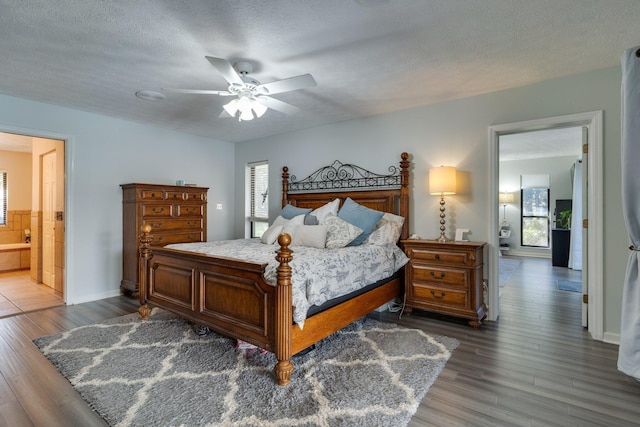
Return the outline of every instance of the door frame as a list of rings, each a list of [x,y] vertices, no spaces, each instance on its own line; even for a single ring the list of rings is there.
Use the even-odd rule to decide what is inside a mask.
[[[499,139],[501,135],[571,126],[585,126],[589,127],[588,138],[588,165],[587,178],[588,182],[587,195],[588,206],[586,216],[588,218],[587,243],[588,252],[587,256],[588,314],[588,331],[594,339],[602,341],[604,337],[603,327],[604,317],[603,311],[604,303],[603,278],[603,110],[589,112],[490,126],[488,130],[489,158],[489,229],[489,280],[488,293],[489,307],[488,320],[497,320],[499,316],[498,255],[499,205],[498,197],[499,187]]]
[[[44,131],[38,129],[24,128],[7,125],[0,123],[0,132],[12,133],[27,136],[43,138],[63,141],[64,147],[64,211],[64,225],[65,229],[64,238],[64,271],[63,280],[64,284],[63,291],[63,298],[66,304],[73,303],[73,298],[75,287],[72,279],[73,263],[73,258],[71,255],[73,252],[73,227],[68,227],[73,221],[72,199],[73,189],[73,137],[70,135]]]

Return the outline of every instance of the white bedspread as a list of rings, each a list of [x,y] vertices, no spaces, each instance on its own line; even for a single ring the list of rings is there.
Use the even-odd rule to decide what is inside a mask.
[[[309,308],[314,305],[320,305],[329,300],[347,294],[392,275],[407,263],[408,259],[401,249],[394,245],[383,246],[371,245],[334,249],[321,249],[292,245],[293,259],[291,263],[292,273],[293,320],[302,328]],[[239,239],[237,240],[176,244],[167,245],[168,248],[201,253],[259,263],[268,263],[264,279],[271,284],[276,285],[276,269],[278,264],[275,258],[275,252],[280,246],[262,244],[259,239]]]

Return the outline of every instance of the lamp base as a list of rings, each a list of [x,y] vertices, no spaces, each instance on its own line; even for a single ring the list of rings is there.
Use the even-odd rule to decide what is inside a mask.
[[[441,234],[437,241],[443,243],[451,241],[451,239],[449,239],[443,234]]]

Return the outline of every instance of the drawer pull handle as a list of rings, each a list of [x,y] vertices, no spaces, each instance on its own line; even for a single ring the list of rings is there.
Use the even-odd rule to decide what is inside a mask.
[[[441,255],[437,254],[435,255],[435,259],[440,260],[440,256]]]
[[[436,274],[432,271],[431,270],[430,275],[433,277],[439,279],[443,279],[445,277],[445,273],[444,272],[440,272],[440,273],[439,277],[436,277]]]
[[[160,228],[162,227],[162,223],[160,222],[156,223],[151,223],[152,228]]]
[[[151,210],[155,213],[160,213],[164,212],[164,208],[157,208],[155,207]]]
[[[434,298],[439,299],[440,299],[446,296],[446,293],[443,291],[441,291],[439,295],[436,295],[436,292],[433,290],[430,291],[430,292]]]

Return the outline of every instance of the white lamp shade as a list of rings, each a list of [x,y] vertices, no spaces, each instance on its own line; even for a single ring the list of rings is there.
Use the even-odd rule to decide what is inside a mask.
[[[457,172],[455,167],[449,166],[442,166],[429,169],[429,191],[431,195],[451,195],[456,194],[456,174]]]
[[[499,193],[499,203],[504,204],[513,203],[514,201],[514,195],[513,193],[503,192],[504,193]]]

